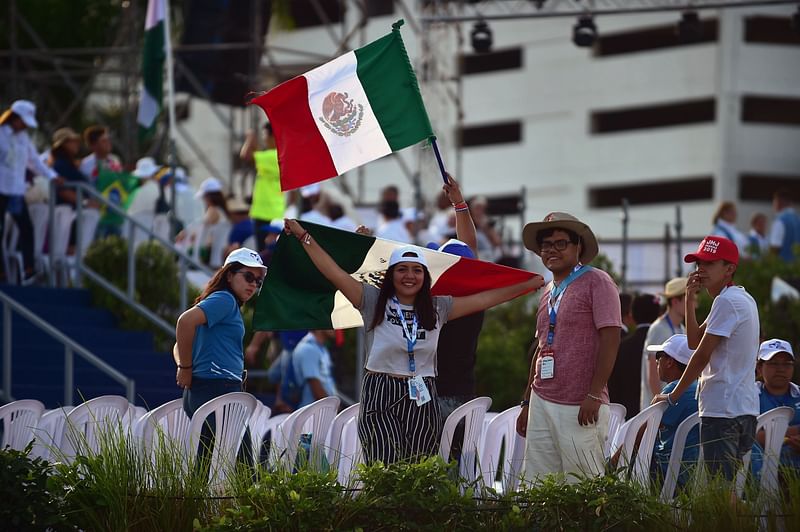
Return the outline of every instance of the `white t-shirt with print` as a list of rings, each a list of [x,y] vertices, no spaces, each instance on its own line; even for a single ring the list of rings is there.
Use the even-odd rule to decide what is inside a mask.
[[[360,311],[364,321],[365,332],[366,370],[397,375],[410,376],[407,342],[402,331],[404,317],[398,317],[398,311],[407,312],[413,311],[413,306],[395,304],[389,299],[384,311],[384,318],[375,328],[371,329],[379,293],[378,288],[364,283]],[[435,310],[438,316],[436,327],[429,332],[420,326],[417,332],[417,340],[414,350],[414,356],[417,375],[425,377],[435,377],[437,373],[437,347],[441,327],[447,322],[447,318],[452,307],[453,298],[449,296],[433,296]]]
[[[706,324],[705,333],[722,337],[716,349],[712,352],[709,363],[703,370],[699,379],[698,392],[699,416],[704,417],[732,418],[743,415],[759,415],[759,398],[755,380],[755,371],[759,342],[760,327],[757,306],[753,298],[740,286],[725,287],[714,300]]]

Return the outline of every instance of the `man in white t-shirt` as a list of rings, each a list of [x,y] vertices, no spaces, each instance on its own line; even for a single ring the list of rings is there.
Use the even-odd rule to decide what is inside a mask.
[[[739,257],[737,245],[724,237],[708,236],[703,240],[695,253],[685,255],[685,263],[696,262],[696,270],[689,275],[686,290],[686,327],[689,347],[696,349],[678,383],[670,393],[655,395],[653,403],[664,400],[673,406],[690,384],[699,376],[698,395],[700,422],[700,438],[705,463],[711,472],[732,480],[745,453],[751,449],[755,438],[756,417],[759,413],[759,398],[754,379],[759,340],[759,319],[756,303],[743,287],[734,285],[733,280]],[[702,325],[698,325],[696,316],[697,298],[700,288],[705,288],[714,300],[708,317]]]
[[[641,410],[649,406],[653,396],[659,393],[665,384],[660,380],[654,353],[647,351],[646,347],[650,345],[659,345],[664,343],[667,339],[676,334],[685,334],[684,320],[685,308],[684,298],[686,289],[687,277],[676,277],[667,282],[661,295],[666,303],[666,312],[653,322],[648,330],[642,355],[641,406]]]

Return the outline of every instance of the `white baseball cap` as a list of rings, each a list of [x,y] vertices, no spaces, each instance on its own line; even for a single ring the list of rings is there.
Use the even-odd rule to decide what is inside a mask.
[[[410,262],[420,264],[427,268],[428,266],[423,254],[421,248],[411,245],[413,246],[405,246],[396,249],[392,252],[388,266],[391,267],[401,262]]]
[[[791,344],[784,340],[774,338],[761,343],[759,348],[758,355],[759,360],[767,361],[774,357],[776,354],[783,353],[789,354],[793,361],[795,359]]]
[[[19,116],[22,121],[30,128],[36,128],[39,126],[35,116],[36,112],[36,107],[33,102],[26,100],[17,100],[12,103],[10,110],[14,113]]]
[[[204,180],[201,184],[199,189],[195,195],[195,197],[199,199],[203,197],[205,194],[213,192],[222,192],[222,187],[221,182],[215,178],[211,177]]]
[[[321,193],[321,187],[318,183],[314,183],[309,185],[303,186],[300,191],[303,198],[307,198]]]
[[[248,248],[242,247],[230,253],[227,257],[224,263],[224,266],[235,262],[248,267],[252,267],[261,268],[265,270],[267,269],[258,253]]]
[[[686,334],[675,334],[669,338],[662,344],[651,345],[647,346],[647,352],[664,352],[669,356],[682,364],[687,365],[693,352],[694,351],[689,348]]]

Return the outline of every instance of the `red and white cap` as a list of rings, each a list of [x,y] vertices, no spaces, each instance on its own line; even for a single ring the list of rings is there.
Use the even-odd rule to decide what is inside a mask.
[[[684,262],[689,263],[700,261],[709,261],[724,260],[734,264],[738,264],[739,258],[739,254],[737,245],[729,239],[718,236],[707,236],[701,242],[696,252],[688,254],[684,257]]]

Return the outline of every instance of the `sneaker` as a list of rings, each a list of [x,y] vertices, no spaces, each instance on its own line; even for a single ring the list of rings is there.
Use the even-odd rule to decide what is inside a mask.
[[[35,272],[25,275],[21,282],[21,286],[29,286],[35,284],[39,278],[41,272]]]

